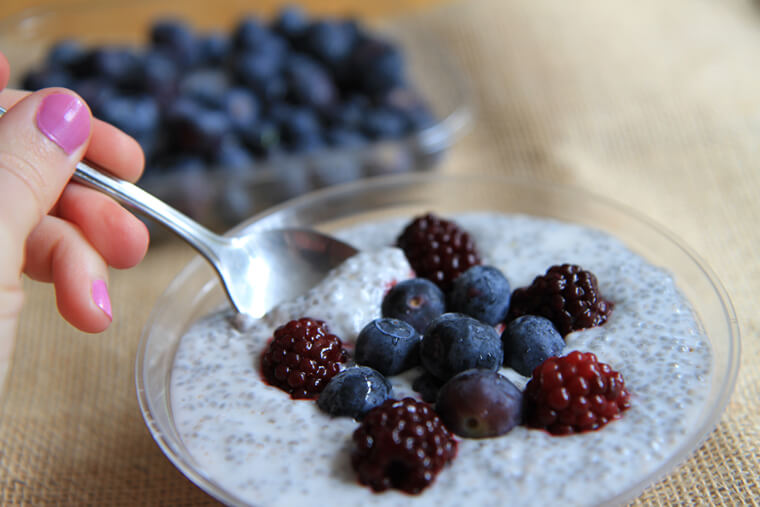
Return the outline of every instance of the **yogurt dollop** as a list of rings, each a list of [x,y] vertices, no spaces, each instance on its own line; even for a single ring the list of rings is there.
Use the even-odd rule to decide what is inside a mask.
[[[182,339],[174,363],[170,388],[174,419],[184,443],[203,471],[223,488],[252,505],[281,506],[344,504],[393,506],[502,505],[593,505],[619,495],[661,465],[687,439],[689,420],[704,406],[712,369],[711,347],[690,307],[667,272],[652,265],[606,233],[578,225],[522,215],[471,213],[453,217],[475,240],[484,263],[500,268],[514,288],[527,285],[552,264],[575,263],[597,275],[601,292],[616,308],[604,326],[568,334],[563,355],[573,350],[589,351],[621,373],[632,396],[632,408],[599,431],[563,437],[519,426],[503,437],[480,440],[460,439],[459,454],[428,489],[415,498],[393,491],[376,494],[358,484],[350,464],[351,436],[357,424],[354,420],[327,416],[311,401],[293,401],[287,394],[261,381],[259,359],[275,327],[304,316],[320,319],[350,347],[363,325],[379,316],[382,297],[391,284],[413,275],[402,253],[391,246],[408,219],[367,223],[341,231],[336,235],[363,250],[303,296],[279,306],[262,319],[239,326],[229,311],[223,310],[196,322]],[[414,394],[410,383],[421,371],[414,370],[391,379],[396,398]],[[528,379],[505,367],[500,371],[523,389]]]

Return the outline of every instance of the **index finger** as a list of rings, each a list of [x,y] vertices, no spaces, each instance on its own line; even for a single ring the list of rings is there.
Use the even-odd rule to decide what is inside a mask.
[[[117,128],[105,122],[95,119],[92,124],[92,134],[89,147],[85,155],[87,159],[114,175],[129,181],[136,182],[141,176],[144,166],[144,154],[138,143],[131,137]],[[6,109],[10,108],[30,92],[20,90],[6,89],[0,93],[0,105]]]

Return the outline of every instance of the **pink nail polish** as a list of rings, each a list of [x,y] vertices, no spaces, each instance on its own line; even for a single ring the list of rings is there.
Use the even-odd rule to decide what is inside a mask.
[[[90,130],[90,114],[85,104],[77,96],[61,93],[56,93],[45,96],[37,112],[36,122],[38,127],[43,134],[63,149],[66,154],[70,154],[83,144],[87,140]]]
[[[104,280],[95,280],[92,285],[92,298],[96,305],[112,320],[112,316],[111,303],[106,284]]]

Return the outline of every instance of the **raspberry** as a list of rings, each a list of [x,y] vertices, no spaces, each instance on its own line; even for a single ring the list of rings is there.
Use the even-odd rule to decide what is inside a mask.
[[[267,381],[289,393],[293,399],[314,399],[324,388],[330,379],[341,370],[340,364],[347,361],[347,353],[338,337],[330,333],[324,322],[308,318],[302,318],[298,320],[293,320],[275,330],[273,339],[262,357],[262,370]]]
[[[355,430],[353,437],[356,447],[352,455],[352,464],[357,473],[360,482],[378,492],[393,488],[412,494],[417,494],[432,483],[439,471],[455,457],[457,452],[457,441],[447,430],[430,405],[412,398],[389,400],[367,413],[360,426]]]
[[[625,388],[622,374],[612,370],[608,364],[599,362],[594,354],[575,351],[563,357],[551,357],[535,368],[531,379],[526,386],[524,394],[527,426],[544,429],[555,435],[564,435],[595,430],[620,417],[622,412],[630,407],[630,395]]]
[[[455,223],[429,213],[414,219],[397,239],[397,246],[403,250],[412,268],[419,277],[426,278],[432,281],[446,292],[455,278],[472,266],[480,264],[481,260],[474,243],[467,232],[463,230]]]
[[[536,277],[530,286],[517,289],[512,294],[507,321],[528,314],[542,316],[550,319],[563,337],[573,331],[601,325],[606,321],[613,308],[613,303],[603,299],[599,292],[597,279],[593,273],[584,270],[576,265],[565,264],[552,266],[545,275]]]

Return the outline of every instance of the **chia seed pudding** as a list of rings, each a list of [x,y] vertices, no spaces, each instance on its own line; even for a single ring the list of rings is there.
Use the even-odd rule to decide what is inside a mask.
[[[459,454],[420,495],[411,496],[392,490],[377,494],[358,483],[350,463],[352,435],[358,424],[354,419],[329,417],[311,400],[292,400],[288,394],[263,382],[259,359],[274,329],[290,320],[306,316],[323,320],[350,350],[362,326],[380,315],[381,298],[392,284],[413,275],[402,251],[390,247],[409,218],[361,224],[335,233],[363,251],[329,274],[321,284],[292,301],[281,304],[261,320],[244,321],[225,308],[196,322],[182,339],[173,364],[170,392],[174,419],[182,440],[205,474],[227,491],[253,505],[270,506],[326,505],[339,499],[343,505],[461,505],[464,498],[474,505],[593,505],[614,497],[644,478],[674,453],[688,435],[689,423],[704,405],[712,371],[711,347],[690,307],[666,271],[652,265],[604,232],[578,225],[523,215],[472,213],[451,217],[474,238],[484,264],[497,266],[515,288],[526,286],[553,264],[574,263],[596,274],[602,294],[616,306],[605,325],[568,334],[563,355],[575,350],[592,353],[623,375],[632,405],[619,419],[596,431],[561,437],[521,426],[500,437],[479,440],[459,438]],[[417,395],[410,384],[422,371],[419,367],[391,379],[394,399]],[[522,389],[529,379],[504,366],[500,371]]]

